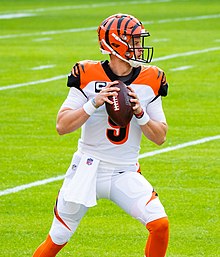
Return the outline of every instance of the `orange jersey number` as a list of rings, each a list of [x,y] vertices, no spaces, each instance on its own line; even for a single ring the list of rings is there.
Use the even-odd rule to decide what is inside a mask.
[[[117,125],[108,117],[108,122],[111,127],[112,128],[108,128],[106,133],[108,140],[114,144],[122,144],[126,142],[128,138],[128,136],[130,124],[129,124],[125,127],[121,127]]]

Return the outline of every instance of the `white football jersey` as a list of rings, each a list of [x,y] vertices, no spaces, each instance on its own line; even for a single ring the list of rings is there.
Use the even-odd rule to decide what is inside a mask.
[[[82,127],[81,138],[79,139],[78,146],[79,151],[89,154],[103,161],[118,164],[134,164],[137,162],[140,149],[140,145],[142,133],[134,115],[129,124],[124,128],[118,126],[109,118],[104,105],[98,108],[89,118]],[[85,103],[99,93],[102,88],[106,86],[108,82],[121,79],[110,70],[108,65],[108,61],[102,62],[84,61],[78,63],[74,66],[70,75],[69,75],[67,84],[70,88],[69,93],[61,108],[66,107],[74,109],[80,108]],[[126,81],[124,83],[131,86],[137,94],[143,108],[147,112],[151,119],[162,122],[166,122],[165,116],[162,107],[161,96],[166,96],[168,86],[164,72],[155,66],[142,66],[137,68],[133,68],[133,75]]]

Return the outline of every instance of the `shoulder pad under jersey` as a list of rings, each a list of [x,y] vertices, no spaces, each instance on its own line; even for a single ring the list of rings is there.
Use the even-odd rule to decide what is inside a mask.
[[[80,87],[80,64],[78,63],[76,63],[73,67],[71,72],[68,76],[67,86],[70,87],[75,87],[79,89]]]
[[[100,62],[96,61],[86,60],[78,62],[74,65],[70,74],[68,77],[67,87],[75,87],[79,89],[83,87],[83,85],[85,77],[85,72],[86,74],[86,78],[87,76],[89,80],[92,72],[93,76],[94,74],[94,70],[90,71],[90,68],[99,63],[100,65]],[[97,70],[96,70],[97,72],[99,71]]]
[[[159,95],[163,96],[167,96],[168,92],[168,84],[167,82],[165,72],[158,68],[157,67],[158,71],[158,77],[160,80],[160,85],[159,92],[158,90]]]
[[[149,83],[153,89],[157,97],[158,96],[166,96],[168,93],[168,84],[166,78],[166,76],[163,70],[155,66],[150,66],[149,69],[150,76],[149,77]]]

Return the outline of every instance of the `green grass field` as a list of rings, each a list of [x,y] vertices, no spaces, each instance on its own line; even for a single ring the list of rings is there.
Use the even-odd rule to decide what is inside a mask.
[[[219,86],[220,72],[219,68],[220,58],[220,3],[216,0],[127,1],[85,0],[81,2],[66,0],[60,1],[44,0],[0,0],[0,97],[1,101],[0,130],[0,140],[1,154],[0,159],[1,184],[0,235],[0,257],[31,256],[36,247],[44,240],[49,230],[53,216],[53,205],[62,180],[30,188],[14,193],[4,194],[5,190],[49,178],[65,174],[73,153],[76,149],[80,131],[60,137],[56,132],[55,127],[57,111],[68,93],[65,75],[69,73],[74,63],[80,60],[89,59],[101,60],[107,57],[101,55],[98,48],[96,28],[105,17],[118,12],[133,14],[143,21],[145,26],[151,33],[149,44],[154,46],[155,50],[153,64],[165,70],[170,86],[168,97],[164,98],[163,104],[169,126],[166,144],[159,147],[143,138],[141,154],[209,137],[219,136],[210,141],[140,159],[143,175],[154,185],[169,216],[170,224],[170,241],[166,257],[220,257],[219,195],[220,167],[220,101]],[[148,233],[144,227],[109,201],[101,200],[97,206],[89,210],[70,242],[57,256],[96,257],[142,257]],[[26,15],[26,17],[15,18],[20,14]]]

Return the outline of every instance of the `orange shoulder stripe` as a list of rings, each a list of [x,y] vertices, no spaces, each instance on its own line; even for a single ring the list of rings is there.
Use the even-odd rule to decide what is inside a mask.
[[[103,69],[100,61],[81,61],[83,62],[79,62],[80,78],[80,88],[83,89],[89,82],[94,81],[111,81],[106,74]]]
[[[158,68],[159,67],[153,66],[142,66],[142,67],[141,71],[139,75],[133,82],[133,84],[141,84],[149,86],[152,88],[156,96],[157,94],[158,96],[158,92],[160,88],[162,76],[163,76],[163,71]]]

